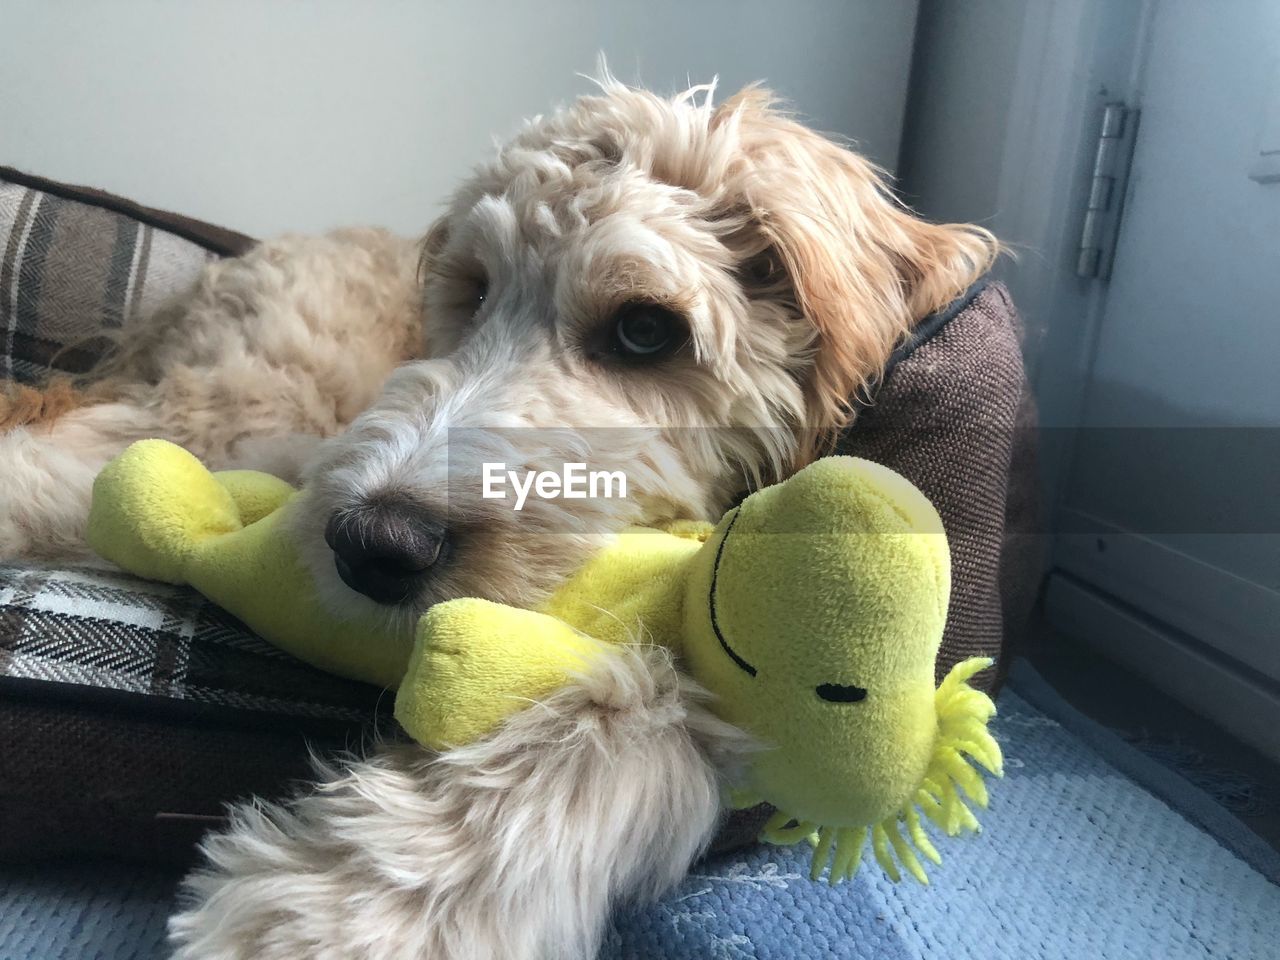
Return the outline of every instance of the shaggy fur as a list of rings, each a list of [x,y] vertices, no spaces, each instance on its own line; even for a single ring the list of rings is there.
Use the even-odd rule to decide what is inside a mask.
[[[463,186],[423,246],[424,291],[429,343],[436,358],[397,369],[376,404],[323,451],[307,494],[309,507],[296,532],[329,596],[349,602],[321,536],[324,517],[393,495],[447,519],[456,539],[453,559],[406,607],[410,614],[457,593],[480,594],[520,605],[536,602],[598,544],[592,537],[633,521],[718,517],[736,492],[785,475],[823,451],[850,416],[850,398],[867,388],[917,319],[952,300],[987,268],[995,248],[989,235],[975,227],[926,225],[890,198],[880,174],[863,159],[775,111],[766,92],[750,88],[716,109],[705,87],[668,100],[606,82],[603,96],[585,98],[547,118],[536,118]],[[629,501],[546,501],[520,515],[478,496],[478,462],[498,459],[534,470],[580,457],[585,448],[594,466],[626,466],[632,486]],[[593,357],[592,346],[622,305],[638,301],[666,304],[688,325],[686,347],[652,366],[622,365]],[[504,438],[514,447],[498,458],[491,446]],[[459,465],[469,467],[470,484],[455,480]]]
[[[382,746],[371,758],[337,767],[318,765],[319,784],[285,806],[243,805],[233,810],[230,830],[205,842],[208,865],[188,878],[183,891],[190,908],[171,919],[170,929],[178,960],[495,960],[589,960],[596,954],[612,902],[657,896],[679,880],[710,837],[717,820],[721,783],[716,769],[732,769],[752,747],[743,735],[706,712],[703,694],[678,673],[665,650],[655,647],[601,647],[593,665],[576,682],[536,707],[515,716],[489,740],[437,756],[413,745]]]
[[[52,382],[39,398],[21,387],[0,393],[0,423],[10,426],[0,440],[0,560],[21,557],[61,558],[83,553],[91,483],[102,466],[134,440],[159,436],[182,444],[216,467],[253,466],[297,480],[302,462],[322,437],[333,435],[372,402],[395,365],[424,351],[416,246],[381,230],[342,230],[324,237],[286,237],[261,245],[243,257],[209,264],[193,291],[154,315],[126,326],[118,350],[94,372],[92,382],[73,400],[64,383]]]
[[[156,316],[135,321],[82,397],[16,395],[0,409],[0,557],[65,555],[81,549],[92,478],[129,441],[158,435],[183,444],[214,467],[247,466],[306,481],[292,531],[329,607],[392,616],[407,629],[432,602],[468,595],[533,606],[610,534],[633,522],[717,518],[739,491],[784,476],[826,450],[913,324],[958,295],[989,267],[997,246],[979,227],[925,224],[896,203],[874,166],[774,109],[766,92],[751,87],[717,107],[705,87],[668,99],[605,80],[600,93],[532,121],[464,184],[421,246],[370,229],[266,242],[243,258],[211,265],[192,293]],[[404,746],[323,774],[320,787],[282,808],[240,807],[228,832],[208,842],[209,866],[189,882],[190,907],[172,926],[183,958],[409,957],[590,957],[613,898],[654,895],[677,878],[713,827],[717,768],[738,735],[714,724],[662,658],[622,652],[577,687],[517,718],[492,740],[438,758]],[[359,518],[389,502],[407,505],[449,532],[450,552],[400,604],[381,606],[343,584],[324,534],[332,518]],[[481,496],[480,463],[541,471],[573,460],[628,474],[627,499],[536,500],[520,511]],[[624,363],[600,348],[623,309],[655,303],[680,318],[682,345],[651,364]]]
[[[82,405],[84,398],[69,378],[54,377],[40,389],[17,383],[6,383],[2,385],[4,393],[0,395],[0,433],[21,427],[29,427],[53,422],[71,410]]]

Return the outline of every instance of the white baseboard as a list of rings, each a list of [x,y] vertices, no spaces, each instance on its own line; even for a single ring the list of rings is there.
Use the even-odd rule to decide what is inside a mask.
[[[1276,625],[1280,623],[1280,593],[1260,575],[1250,579],[1154,538],[1136,534],[1087,514],[1065,508],[1060,519],[1065,529],[1094,531],[1088,534],[1058,534],[1054,539],[1053,564],[1084,583],[1098,585],[1103,593],[1150,614],[1152,618],[1200,641],[1253,670],[1280,683],[1280,641]],[[1242,553],[1249,548],[1238,535],[1219,535],[1233,552]],[[1259,559],[1253,564],[1260,572],[1265,562]],[[1273,544],[1276,539],[1272,534],[1262,538]],[[1276,554],[1270,550],[1266,563]]]
[[[1215,722],[1274,761],[1280,762],[1280,690],[1233,667],[1231,661],[1198,647],[1196,643],[1135,614],[1100,593],[1058,572],[1049,577],[1045,598],[1045,614],[1050,624],[1070,637],[1091,644],[1106,657],[1124,665],[1176,699]]]

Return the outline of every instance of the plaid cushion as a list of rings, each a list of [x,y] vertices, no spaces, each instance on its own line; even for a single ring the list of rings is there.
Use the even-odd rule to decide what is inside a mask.
[[[143,581],[103,567],[0,567],[0,763],[0,858],[69,853],[106,853],[165,860],[182,859],[228,800],[248,794],[276,794],[307,772],[308,750],[353,746],[391,703],[376,689],[319,672],[268,645],[192,590]],[[68,187],[0,168],[0,378],[37,382],[53,370],[75,373],[88,369],[102,347],[94,340],[189,288],[209,260],[248,248],[250,238],[82,188]]]
[[[104,692],[180,702],[206,717],[213,708],[359,723],[370,717],[378,692],[306,666],[249,632],[240,622],[190,589],[141,580],[110,570],[84,566],[58,569],[0,566],[0,691],[23,680],[66,685],[62,695],[72,699],[89,689],[98,703]]]
[[[94,341],[104,330],[119,329],[129,318],[152,311],[163,301],[191,287],[203,266],[217,255],[198,244],[129,217],[48,192],[0,179],[0,378],[31,382],[45,378],[50,368],[67,372],[87,371],[102,346]]]

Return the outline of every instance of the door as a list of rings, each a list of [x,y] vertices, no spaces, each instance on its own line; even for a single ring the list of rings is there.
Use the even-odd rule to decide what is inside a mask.
[[[1142,111],[1110,281],[1097,281],[1102,300],[1068,468],[1060,488],[1047,609],[1051,621],[1064,630],[1090,640],[1275,757],[1280,755],[1280,510],[1280,30],[1280,3],[1268,0],[1207,4],[1199,0],[1163,0],[1150,4],[1135,97]]]

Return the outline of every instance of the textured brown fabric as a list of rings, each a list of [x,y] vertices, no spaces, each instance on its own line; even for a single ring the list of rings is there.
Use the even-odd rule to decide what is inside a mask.
[[[189,863],[202,832],[220,822],[224,802],[251,794],[276,795],[292,780],[308,776],[307,742],[301,735],[152,716],[142,712],[115,710],[35,699],[3,697],[0,706],[0,862],[70,855],[102,855],[181,865]],[[311,744],[321,752],[343,746],[342,741],[316,741]]]
[[[897,362],[843,439],[839,451],[878,461],[905,475],[927,495],[941,515],[951,548],[953,576],[949,612],[938,663],[939,679],[959,660],[978,655],[997,657],[1002,669],[975,677],[975,684],[997,690],[1006,666],[1005,637],[1016,635],[1030,610],[1040,574],[1034,530],[1035,505],[1034,409],[1023,369],[1019,321],[1009,294],[1002,284],[989,283],[965,307]]]

